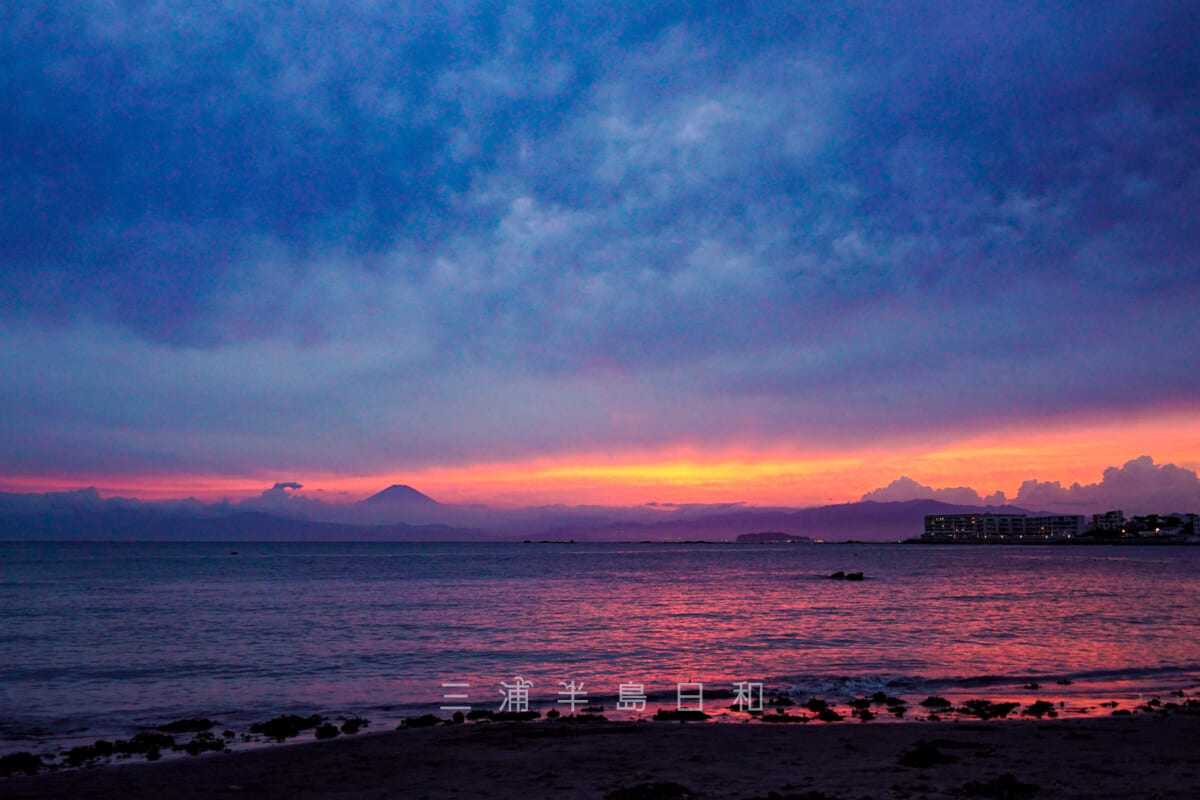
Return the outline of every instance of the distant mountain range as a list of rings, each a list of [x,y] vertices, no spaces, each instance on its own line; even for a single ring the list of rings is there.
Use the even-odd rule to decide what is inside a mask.
[[[462,541],[540,539],[590,541],[694,540],[735,541],[741,536],[767,531],[787,537],[833,540],[896,541],[921,534],[925,515],[952,513],[1034,513],[1014,506],[987,507],[956,505],[934,500],[895,502],[866,501],[802,509],[714,506],[605,508],[556,506],[508,511],[442,504],[409,486],[396,484],[355,504],[337,504],[279,493],[279,486],[258,498],[233,505],[226,503],[206,505],[193,500],[156,503],[118,498],[103,498],[93,489],[47,494],[0,494],[0,540],[405,541]]]
[[[650,523],[614,522],[603,525],[579,528],[565,527],[551,530],[546,538],[588,540],[735,539],[743,534],[768,530],[794,536],[828,540],[893,541],[920,535],[924,529],[925,515],[956,513],[981,513],[1032,514],[1028,510],[1010,505],[985,507],[956,505],[934,500],[920,499],[900,502],[882,502],[866,501],[800,509],[746,509],[701,516],[688,520],[674,520]]]
[[[143,510],[111,509],[55,511],[0,515],[0,540],[171,541],[465,541],[488,538],[481,530],[436,524],[414,525],[399,523],[384,525],[364,525],[291,519],[264,512],[237,512],[221,516],[183,516]]]

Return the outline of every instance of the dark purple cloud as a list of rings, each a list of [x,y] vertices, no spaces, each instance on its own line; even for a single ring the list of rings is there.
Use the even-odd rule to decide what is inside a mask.
[[[1171,464],[1156,464],[1149,455],[1126,462],[1121,468],[1111,467],[1105,469],[1101,482],[1083,485],[1076,483],[1066,488],[1056,481],[1029,480],[1022,483],[1014,503],[1028,507],[1065,509],[1072,513],[1081,513],[1098,508],[1121,509],[1129,513],[1151,513],[1192,512],[1200,506],[1200,479],[1194,471]]]
[[[385,469],[482,458],[685,441],[716,444],[754,440],[850,445],[919,429],[969,430],[999,422],[1191,402],[1198,396],[1200,205],[1200,11],[1181,3],[1031,4],[958,3],[708,4],[649,10],[640,4],[469,3],[452,8],[392,4],[128,3],[23,6],[0,33],[0,403],[7,472],[63,471]]]
[[[861,501],[888,502],[900,502],[917,499],[933,499],[948,503],[971,506],[994,505],[1004,505],[1007,501],[1003,492],[998,491],[986,497],[981,496],[979,492],[969,487],[957,487],[935,488],[924,485],[906,476],[902,476],[886,486],[865,493],[862,497]]]
[[[1195,471],[1172,464],[1156,464],[1149,455],[1127,461],[1122,467],[1107,467],[1098,483],[1064,485],[1059,482],[1030,479],[1023,482],[1015,498],[1009,500],[1001,490],[983,498],[976,489],[966,487],[933,489],[904,476],[882,488],[866,493],[861,499],[883,502],[928,499],[967,505],[1002,505],[1009,503],[1036,511],[1045,510],[1071,514],[1090,514],[1105,509],[1121,509],[1128,514],[1190,512],[1200,507],[1200,478]]]

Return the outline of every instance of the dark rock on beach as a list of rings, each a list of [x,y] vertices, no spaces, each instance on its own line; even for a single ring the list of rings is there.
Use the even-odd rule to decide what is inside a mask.
[[[43,765],[41,757],[28,752],[19,752],[0,757],[0,776],[8,776],[16,774],[35,774]]]
[[[205,752],[224,752],[227,748],[224,739],[216,736],[208,732],[200,732],[195,735],[192,740],[180,747],[175,747],[174,749],[184,751],[193,756],[197,756]]]
[[[355,717],[347,720],[343,723],[340,730],[342,734],[355,734],[361,729],[369,725],[369,721],[363,718]],[[461,717],[459,721],[461,722]]]
[[[955,763],[958,758],[944,753],[935,746],[927,742],[918,742],[910,751],[902,755],[899,761],[900,765],[917,768],[929,768],[937,765]]]
[[[1053,704],[1046,701],[1039,700],[1027,707],[1022,713],[1022,715],[1039,717],[1046,716],[1056,717],[1057,713],[1054,709]]]
[[[659,721],[699,721],[709,719],[709,715],[702,711],[694,709],[671,709],[659,708],[652,719]]]
[[[115,751],[112,743],[106,740],[99,740],[91,745],[82,745],[70,748],[64,756],[64,762],[69,766],[79,766],[99,758],[111,756]]]
[[[326,723],[316,728],[314,732],[315,738],[320,739],[328,739],[335,738],[340,735],[339,727],[331,723]]]
[[[425,714],[418,717],[409,717],[402,721],[397,729],[431,727],[440,724],[443,720],[432,714]]]
[[[308,717],[301,717],[297,715],[282,715],[265,722],[252,724],[249,732],[263,735],[279,741],[294,737],[306,730],[314,729],[322,723],[324,719],[319,715],[315,714]]]
[[[959,713],[967,714],[982,719],[1005,718],[1019,707],[1020,703],[1012,702],[994,702],[976,699],[966,701],[962,707],[958,709]]]

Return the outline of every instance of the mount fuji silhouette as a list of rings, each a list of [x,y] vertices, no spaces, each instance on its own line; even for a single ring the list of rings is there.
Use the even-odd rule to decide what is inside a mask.
[[[374,506],[414,505],[433,506],[441,504],[417,490],[407,485],[393,485],[359,502],[363,505]]]

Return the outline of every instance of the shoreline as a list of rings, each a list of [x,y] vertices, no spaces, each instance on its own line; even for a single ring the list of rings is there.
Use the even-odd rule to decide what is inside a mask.
[[[1081,720],[1128,716],[1176,714],[1200,715],[1199,684],[1136,695],[1091,687],[1081,696],[1072,680],[1060,680],[1052,685],[1033,682],[1009,691],[983,693],[960,686],[943,694],[876,693],[825,698],[772,688],[761,701],[762,709],[746,710],[729,690],[708,689],[702,711],[678,703],[664,691],[650,693],[644,711],[620,709],[616,695],[593,697],[575,712],[548,698],[530,699],[528,711],[503,713],[486,707],[452,714],[420,705],[383,713],[332,714],[310,710],[257,717],[241,714],[241,723],[221,713],[199,713],[165,722],[137,725],[123,730],[62,737],[0,741],[0,780],[36,764],[36,772],[47,773],[134,762],[193,757],[200,754],[245,752],[364,734],[440,726],[473,726],[513,722],[530,724],[597,723],[618,724],[687,722],[765,726],[830,725],[916,725],[1021,720]]]
[[[215,796],[324,798],[362,796],[460,797],[464,796],[594,798],[764,798],[771,795],[818,798],[1003,796],[1008,797],[1193,797],[1200,788],[1200,714],[1179,712],[1083,719],[914,722],[890,725],[776,725],[735,722],[599,722],[581,725],[564,719],[525,723],[492,723],[414,728],[156,762],[130,762],[0,779],[0,793],[15,800],[84,796],[98,800],[164,796],[194,798]]]
[[[453,714],[425,703],[401,708],[385,707],[353,713],[332,713],[327,710],[289,710],[270,717],[237,713],[239,720],[218,712],[199,712],[166,721],[100,729],[83,736],[87,728],[60,736],[0,740],[0,779],[14,771],[10,756],[25,756],[40,761],[39,771],[57,771],[144,759],[149,761],[215,752],[237,752],[375,732],[441,725],[502,722],[551,723],[555,721],[635,723],[681,721],[765,725],[790,724],[842,724],[905,725],[935,722],[972,722],[1013,719],[1085,719],[1157,713],[1200,713],[1200,684],[1188,684],[1190,691],[1163,688],[1142,694],[1086,687],[1082,695],[1072,680],[1058,680],[1054,685],[1034,682],[997,693],[956,687],[938,694],[884,693],[831,696],[799,695],[782,687],[768,690],[761,709],[745,710],[730,690],[707,689],[701,711],[679,704],[669,691],[649,692],[644,711],[621,709],[616,695],[595,695],[574,712],[549,697],[531,698],[526,712],[504,714],[486,707]]]

